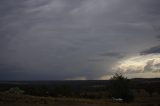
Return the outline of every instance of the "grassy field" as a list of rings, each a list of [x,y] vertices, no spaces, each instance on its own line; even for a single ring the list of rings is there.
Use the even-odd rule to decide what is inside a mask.
[[[142,97],[136,98],[134,102],[132,103],[118,103],[111,101],[113,100],[107,99],[90,99],[72,98],[61,98],[43,97],[39,97],[24,95],[15,95],[4,93],[0,93],[0,106],[71,106],[69,105],[78,106],[160,106],[160,97]]]

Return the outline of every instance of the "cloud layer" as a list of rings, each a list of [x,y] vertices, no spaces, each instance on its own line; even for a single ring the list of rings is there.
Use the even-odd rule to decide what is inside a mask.
[[[93,79],[98,79],[105,75],[109,75],[115,71],[112,69],[117,62],[123,60],[141,53],[147,55],[151,53],[155,53],[159,54],[159,40],[158,36],[159,34],[160,14],[159,10],[160,1],[158,0],[150,1],[152,0],[140,0],[136,1],[130,0],[62,0],[20,0],[22,1],[15,0],[11,1],[1,0],[0,3],[0,51],[0,79],[5,80],[7,79],[12,80],[28,80],[68,79],[78,78]]]

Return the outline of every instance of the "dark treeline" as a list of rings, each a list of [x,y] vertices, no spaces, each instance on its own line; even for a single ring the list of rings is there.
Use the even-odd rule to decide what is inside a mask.
[[[63,96],[68,97],[87,97],[87,93],[89,92],[106,91],[108,83],[110,82],[106,81],[99,81],[94,80],[90,81],[27,81],[22,81],[16,82],[18,81],[6,82],[1,82],[0,87],[0,91],[6,91],[10,89],[11,88],[17,87],[25,91],[25,94],[37,96],[46,96],[59,97]]]
[[[24,94],[38,96],[42,96],[61,97],[71,97],[94,98],[103,98],[111,96],[109,95],[110,81],[104,80],[93,80],[91,81],[11,81],[13,82],[6,81],[0,82],[0,90],[1,92],[6,91],[12,88],[17,87],[25,92],[24,93]],[[160,93],[160,79],[132,79],[131,82],[130,88],[133,89],[143,89],[147,91],[150,95],[151,97],[153,92],[157,92]]]

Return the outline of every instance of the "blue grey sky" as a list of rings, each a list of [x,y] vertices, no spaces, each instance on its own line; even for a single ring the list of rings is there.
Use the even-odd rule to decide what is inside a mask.
[[[122,72],[131,78],[138,77],[160,77],[160,10],[160,0],[0,0],[0,80],[57,80],[74,79],[78,80],[107,79],[115,72]]]

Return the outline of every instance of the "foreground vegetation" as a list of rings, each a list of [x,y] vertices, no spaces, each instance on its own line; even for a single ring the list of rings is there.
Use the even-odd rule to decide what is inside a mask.
[[[67,98],[63,97],[59,98],[47,97],[40,97],[25,95],[17,95],[1,92],[0,95],[0,106],[33,106],[66,106],[70,105],[77,106],[160,106],[160,97],[137,97],[134,102],[130,103],[126,103],[122,102],[123,103],[114,102],[110,99],[109,98],[103,99],[91,99],[73,98]]]
[[[122,75],[120,74],[115,74],[111,79],[111,80],[107,82],[105,81],[101,81],[81,82],[77,81],[69,83],[67,82],[58,82],[46,84],[42,83],[23,83],[19,84],[18,82],[9,84],[0,84],[0,106],[54,106],[65,106],[69,105],[80,106],[160,106],[160,81],[159,79],[153,80],[149,82],[147,80],[140,82],[138,79],[138,82],[134,83],[129,80]],[[119,98],[123,101],[116,101],[111,98]]]

